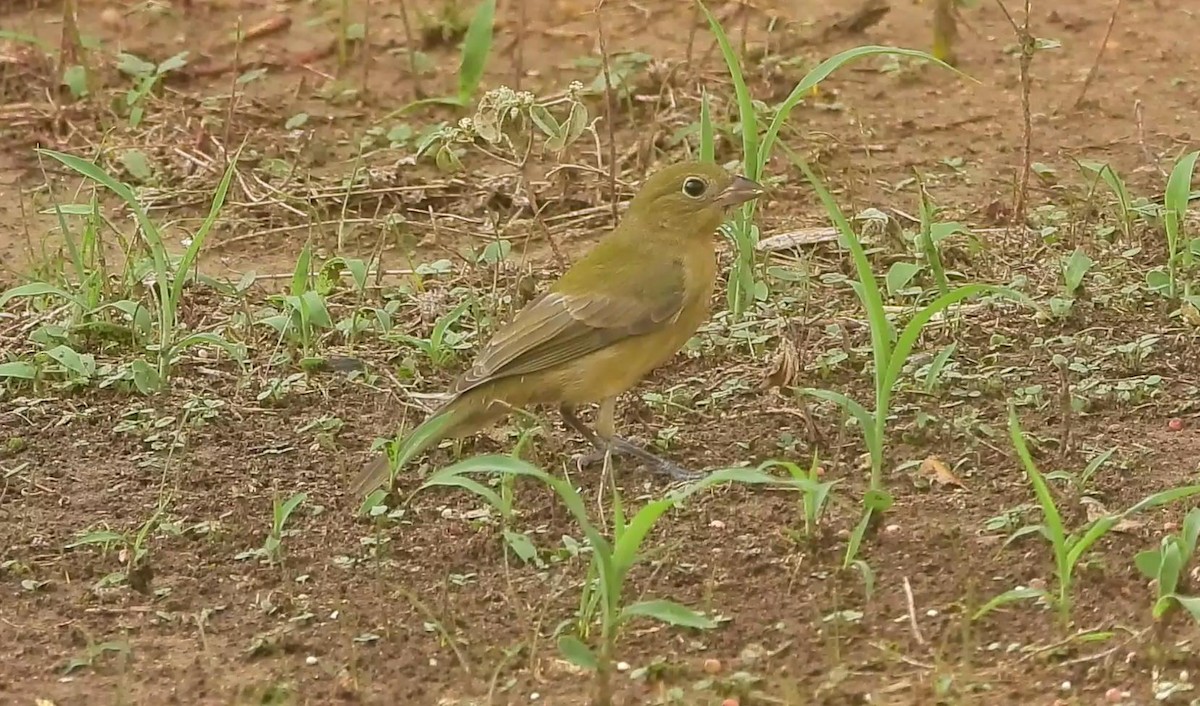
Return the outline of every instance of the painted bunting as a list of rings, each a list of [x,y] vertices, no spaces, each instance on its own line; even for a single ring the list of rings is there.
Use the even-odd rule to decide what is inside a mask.
[[[499,329],[453,386],[450,398],[400,444],[396,454],[399,468],[438,440],[470,435],[521,407],[556,404],[564,421],[602,453],[635,456],[655,470],[678,478],[692,475],[616,434],[615,399],[677,353],[707,318],[716,274],[715,234],[729,208],[758,197],[765,191],[756,183],[711,163],[690,162],[669,166],[651,175],[631,202],[621,222],[584,257],[572,265],[548,291],[528,303],[508,325]],[[353,483],[356,494],[370,493],[389,478],[388,458],[384,455],[371,462]],[[599,402],[600,406],[594,433],[574,413],[577,405]]]

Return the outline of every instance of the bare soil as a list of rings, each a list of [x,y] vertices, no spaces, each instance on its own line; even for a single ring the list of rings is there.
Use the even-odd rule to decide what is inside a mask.
[[[1003,542],[1014,529],[1040,517],[1007,435],[1005,399],[1015,396],[1042,470],[1079,470],[1102,450],[1117,448],[1086,494],[1114,511],[1157,491],[1198,481],[1197,389],[1200,365],[1194,330],[1166,301],[1138,288],[1147,270],[1165,261],[1162,233],[1139,222],[1130,238],[1113,237],[1107,195],[1089,196],[1074,160],[1109,162],[1137,195],[1160,201],[1168,169],[1196,144],[1195,40],[1200,14],[1187,0],[1124,3],[1087,96],[1077,101],[1106,32],[1113,2],[1065,0],[1033,5],[1032,34],[1062,43],[1035,55],[1030,99],[1032,160],[1029,223],[1013,225],[1024,121],[1013,30],[996,2],[963,11],[957,75],[928,66],[870,58],[839,71],[794,113],[784,140],[816,165],[848,214],[870,207],[918,213],[914,170],[946,218],[978,230],[981,248],[951,255],[964,280],[1023,284],[1032,297],[1059,294],[1061,259],[1081,246],[1098,264],[1069,317],[1042,319],[1019,307],[986,308],[924,335],[921,351],[959,346],[942,384],[928,393],[915,384],[898,396],[888,450],[888,479],[897,503],[862,546],[874,585],[838,568],[865,483],[859,437],[840,411],[763,383],[782,345],[796,349],[795,386],[829,387],[869,400],[869,333],[843,275],[853,275],[848,255],[827,242],[802,251],[807,286],[781,292],[799,304],[761,309],[759,345],[724,346],[724,319],[628,397],[621,427],[636,438],[668,440],[666,454],[697,469],[784,458],[806,464],[818,449],[826,479],[842,479],[817,541],[796,538],[803,519],[795,494],[732,486],[702,494],[662,519],[627,593],[672,599],[722,618],[720,628],[701,632],[636,620],[621,636],[616,701],[631,704],[1049,704],[1150,703],[1175,683],[1159,703],[1195,704],[1197,625],[1184,616],[1153,626],[1153,593],[1131,560],[1181,521],[1183,505],[1148,513],[1104,539],[1079,567],[1071,624],[1029,601],[970,619],[988,599],[1018,585],[1054,585],[1051,554],[1035,536]],[[372,524],[346,489],[373,441],[416,419],[409,391],[437,392],[468,359],[464,353],[442,370],[419,361],[413,379],[401,379],[395,344],[367,341],[354,349],[371,374],[301,374],[276,396],[263,392],[299,369],[273,363],[271,342],[253,346],[249,375],[232,364],[187,358],[169,395],[147,398],[110,388],[0,390],[0,701],[7,704],[378,704],[587,703],[592,680],[558,655],[553,630],[574,617],[589,558],[566,551],[563,536],[583,541],[558,499],[538,484],[517,482],[518,524],[542,552],[537,566],[504,550],[499,521],[466,492],[424,491],[400,519]],[[435,291],[462,284],[505,293],[529,270],[540,288],[570,258],[611,225],[606,121],[567,179],[481,162],[453,177],[412,156],[413,146],[361,149],[367,130],[459,119],[445,106],[391,116],[418,96],[451,94],[457,86],[457,42],[439,40],[427,15],[450,11],[430,1],[350,3],[350,15],[369,29],[342,63],[337,54],[337,2],[80,2],[78,25],[96,67],[92,101],[69,101],[54,79],[63,8],[56,2],[16,2],[0,8],[2,28],[45,41],[51,56],[23,41],[0,42],[0,285],[19,284],[32,269],[62,260],[53,203],[86,202],[77,180],[34,154],[37,146],[89,155],[141,149],[155,170],[142,192],[175,241],[195,231],[232,150],[247,160],[202,257],[205,274],[235,281],[246,271],[268,276],[254,303],[284,283],[306,241],[322,256],[382,253],[386,269],[451,258],[456,273]],[[623,196],[653,167],[684,156],[676,135],[695,122],[703,86],[728,124],[736,114],[727,75],[708,29],[683,1],[644,0],[603,6],[607,52],[646,54],[613,118]],[[857,34],[825,29],[846,9],[801,1],[711,6],[746,53],[754,97],[774,106],[816,61],[855,45],[929,46],[930,3],[896,2],[879,22]],[[485,88],[503,84],[549,95],[599,75],[597,18],[589,1],[501,2]],[[803,176],[777,159],[775,193],[760,209],[764,237],[829,222]],[[145,123],[132,130],[119,106],[132,82],[113,68],[121,51],[158,63],[186,49],[190,62],[148,96]],[[529,455],[544,468],[571,473],[592,507],[609,503],[599,473],[574,469],[581,442],[550,422]],[[88,530],[136,534],[166,498],[141,569],[122,579],[130,557],[118,544],[67,547]],[[270,530],[273,497],[308,494],[290,524],[281,565],[250,556]],[[10,302],[0,313],[0,347],[17,355],[49,315]],[[520,271],[466,267],[464,254],[503,234],[523,253]],[[618,460],[615,481],[634,505],[664,492],[663,480]],[[200,286],[184,305],[196,326],[238,313]],[[547,204],[550,242],[513,197],[519,184]],[[501,429],[467,442],[462,452],[508,452],[516,436]],[[962,486],[933,482],[913,465],[934,455],[951,467]],[[1079,527],[1089,515],[1079,493],[1056,483],[1068,523]],[[286,196],[272,190],[271,160],[297,165]],[[284,18],[289,23],[236,46],[231,36]],[[414,79],[405,48],[418,41],[427,66]],[[402,325],[427,333],[431,318],[412,308]],[[723,137],[720,158],[738,159],[739,139]],[[106,200],[113,221],[133,232],[128,214]],[[1060,374],[1056,354],[1085,366]],[[605,116],[603,96],[590,97],[592,115]],[[433,468],[450,461],[445,448],[429,458]],[[401,483],[416,489],[425,467]],[[436,314],[454,302],[431,297]]]

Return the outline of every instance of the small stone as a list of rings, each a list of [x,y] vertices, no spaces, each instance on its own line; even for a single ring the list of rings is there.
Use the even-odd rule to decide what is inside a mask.
[[[529,696],[529,700],[532,702],[538,701],[540,698],[540,693],[538,692],[532,692]]]
[[[1063,681],[1059,688],[1063,691],[1069,691],[1072,689],[1072,685],[1070,681]]]
[[[890,524],[885,527],[885,532],[891,534],[889,533],[894,533],[898,532],[902,527],[898,524]]]
[[[115,7],[107,7],[100,14],[100,20],[102,24],[111,29],[119,28],[123,23],[123,16],[120,10]]]
[[[308,666],[315,666],[318,662],[318,657],[311,655],[307,656],[305,661]]]
[[[617,671],[621,672],[625,672],[629,670],[632,666],[627,662],[623,661],[619,661],[616,665]]]
[[[1111,687],[1105,693],[1105,702],[1111,704],[1120,704],[1129,694],[1129,692],[1125,692],[1115,687]]]
[[[721,671],[722,667],[721,660],[714,658],[708,658],[703,663],[703,668],[704,672],[710,675],[716,675]]]
[[[1181,431],[1184,425],[1182,419],[1178,418],[1171,418],[1168,423],[1168,428],[1172,431]]]
[[[739,701],[734,698],[727,698],[721,702],[721,706],[739,706]]]
[[[713,519],[709,524],[710,528],[721,530],[726,529],[726,524],[722,521],[717,519]]]

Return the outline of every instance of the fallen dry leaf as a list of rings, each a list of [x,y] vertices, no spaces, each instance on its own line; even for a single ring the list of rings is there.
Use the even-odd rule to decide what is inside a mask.
[[[1089,522],[1094,522],[1112,514],[1100,501],[1094,498],[1084,496],[1080,501],[1084,508]],[[1144,523],[1128,519],[1122,519],[1116,525],[1112,527],[1112,531],[1125,533],[1133,531],[1142,527]]]
[[[919,472],[923,475],[930,477],[933,482],[938,485],[958,487],[965,490],[966,486],[950,469],[945,463],[935,456],[929,456],[920,465]]]
[[[780,339],[779,348],[774,359],[770,370],[765,373],[759,387],[766,390],[773,387],[782,388],[790,386],[797,377],[799,370],[799,356],[795,345],[788,336]]]

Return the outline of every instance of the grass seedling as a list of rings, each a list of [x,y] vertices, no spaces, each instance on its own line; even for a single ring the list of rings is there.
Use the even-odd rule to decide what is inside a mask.
[[[944,223],[936,221],[938,210],[930,198],[918,173],[920,229],[918,236],[917,249],[927,263],[938,289],[938,294],[943,296],[949,293],[950,287],[941,257],[940,242],[951,235],[965,231],[961,223],[953,222]]]
[[[1089,523],[1075,533],[1068,531],[1046,480],[1034,463],[1019,423],[1015,405],[1009,402],[1008,423],[1011,441],[1023,465],[1026,477],[1042,510],[1043,518],[1041,523],[1022,527],[1012,534],[1005,544],[1025,535],[1040,534],[1051,547],[1054,559],[1057,590],[1052,593],[1042,589],[1018,587],[996,596],[975,613],[973,619],[978,619],[1001,605],[1020,600],[1037,599],[1046,601],[1056,607],[1063,627],[1069,625],[1071,614],[1073,579],[1075,570],[1086,553],[1103,537],[1123,520],[1143,510],[1161,506],[1200,494],[1200,485],[1185,486],[1152,494],[1119,513],[1109,514]]]
[[[281,502],[277,495],[273,500],[272,527],[264,542],[262,553],[270,563],[276,564],[282,561],[283,555],[283,539],[285,535],[287,522],[292,514],[307,498],[306,492],[299,492]]]
[[[728,469],[717,471],[660,499],[649,502],[631,517],[627,517],[619,494],[612,488],[611,517],[607,518],[612,529],[611,541],[590,518],[582,498],[572,484],[513,456],[487,455],[464,460],[436,472],[408,497],[407,505],[417,493],[432,487],[456,487],[472,491],[503,512],[505,502],[490,488],[466,476],[473,474],[509,475],[534,478],[552,489],[567,508],[591,550],[592,563],[580,597],[577,634],[561,634],[557,643],[565,659],[596,674],[596,704],[610,704],[612,699],[611,677],[614,670],[616,644],[620,628],[635,617],[651,618],[671,625],[696,629],[710,629],[717,626],[713,619],[671,600],[645,599],[634,602],[626,601],[624,590],[629,570],[642,559],[641,550],[644,541],[659,519],[669,510],[700,490],[723,483],[736,482],[778,485],[794,485],[793,481],[770,476],[761,469]],[[590,634],[595,620],[601,629],[598,637]]]
[[[822,182],[801,159],[785,146],[785,151],[816,190],[829,216],[841,234],[843,244],[850,249],[859,280],[851,283],[866,312],[872,341],[875,399],[873,411],[840,392],[808,388],[797,390],[803,394],[834,402],[857,420],[871,459],[870,486],[863,500],[864,510],[862,518],[851,535],[843,562],[844,567],[850,567],[856,559],[862,540],[876,513],[884,512],[891,507],[892,498],[884,486],[882,475],[887,425],[892,397],[909,356],[923,329],[935,317],[966,298],[987,293],[995,293],[1022,299],[1018,293],[1002,288],[980,284],[968,284],[952,289],[916,311],[898,335],[885,310],[883,296],[870,262],[857,235]]]
[[[1193,262],[1193,254],[1189,243],[1184,242],[1184,223],[1191,194],[1191,182],[1197,159],[1200,155],[1200,151],[1193,151],[1180,158],[1171,171],[1164,196],[1163,224],[1167,242],[1168,256],[1165,273],[1161,267],[1147,272],[1147,286],[1153,291],[1159,292],[1171,299],[1178,297],[1181,293],[1178,281],[1178,271],[1181,265],[1188,270]],[[1182,295],[1190,296],[1189,288],[1185,286]]]
[[[787,471],[792,479],[792,485],[801,491],[801,506],[804,524],[802,538],[809,543],[815,542],[833,487],[842,481],[838,480],[824,482],[820,480],[821,472],[818,453],[814,451],[812,462],[807,470],[794,463],[783,461],[767,461],[760,465],[757,470],[762,473],[777,465]]]
[[[294,512],[307,498],[307,493],[299,492],[281,501],[279,495],[273,496],[272,513],[272,522],[270,530],[265,539],[261,548],[240,553],[235,558],[242,560],[258,556],[273,565],[280,564],[283,560],[283,540],[289,532],[286,527],[291,516]]]
[[[746,177],[762,182],[777,139],[793,109],[825,79],[840,67],[855,60],[876,55],[905,56],[928,60],[952,68],[925,52],[881,46],[862,46],[843,51],[823,61],[805,75],[776,109],[765,131],[760,134],[758,111],[742,72],[740,60],[721,24],[701,1],[696,1],[705,16],[720,48],[734,85],[743,144],[743,172]],[[737,212],[727,230],[735,246],[735,259],[728,279],[727,304],[735,319],[739,318],[754,301],[765,299],[768,293],[766,281],[758,276],[755,256],[759,233],[753,219],[755,203],[749,202]]]
[[[1060,270],[1063,280],[1063,292],[1061,296],[1054,296],[1049,299],[1048,304],[1051,314],[1056,318],[1066,317],[1070,312],[1078,295],[1081,291],[1085,277],[1095,264],[1093,259],[1081,248],[1076,248],[1071,255],[1063,259],[1060,265]]]
[[[1186,515],[1180,532],[1163,537],[1158,549],[1142,551],[1135,556],[1135,565],[1142,574],[1154,581],[1156,599],[1152,609],[1152,615],[1155,621],[1161,621],[1176,607],[1182,607],[1200,624],[1200,597],[1187,596],[1179,593],[1187,581],[1187,569],[1192,566],[1200,530],[1200,508],[1194,508]]]
[[[1117,216],[1121,232],[1127,242],[1132,238],[1133,217],[1136,213],[1131,196],[1123,180],[1109,164],[1090,161],[1077,161],[1078,165],[1085,175],[1090,174],[1095,175],[1097,181],[1101,181],[1106,184],[1117,201]],[[1095,190],[1095,181],[1088,189],[1089,198]]]
[[[135,80],[135,86],[126,93],[125,102],[129,112],[128,118],[130,128],[137,128],[143,119],[145,110],[144,105],[145,99],[166,73],[186,67],[188,51],[184,51],[173,56],[156,65],[131,54],[125,53],[120,54],[117,69]]]
[[[1117,447],[1113,447],[1093,457],[1079,474],[1063,470],[1055,471],[1045,475],[1046,480],[1065,482],[1073,488],[1075,492],[1081,495],[1085,493],[1089,487],[1091,480],[1103,465],[1116,453]]]
[[[283,313],[272,314],[262,318],[259,323],[265,324],[276,330],[281,337],[291,337],[297,340],[303,357],[300,365],[307,368],[318,360],[316,345],[320,329],[328,330],[334,326],[323,293],[310,285],[312,260],[311,244],[306,244],[298,257],[292,276],[288,294],[272,296],[272,302],[281,308]]]
[[[494,26],[495,0],[482,0],[473,14],[463,39],[458,76],[458,89],[455,95],[422,99],[411,103],[377,121],[381,123],[392,119],[410,110],[423,106],[437,104],[464,107],[470,104],[482,80],[493,40]]]
[[[157,341],[146,344],[145,349],[153,363],[140,356],[130,363],[131,379],[142,393],[161,391],[168,384],[173,363],[183,352],[195,346],[208,345],[223,350],[236,360],[244,359],[244,348],[210,332],[185,333],[180,325],[179,310],[184,288],[190,279],[200,277],[194,272],[201,249],[219,214],[229,189],[237,161],[235,154],[217,187],[208,213],[180,258],[174,260],[167,249],[158,225],[150,218],[131,187],[115,178],[96,164],[76,156],[39,148],[38,153],[52,158],[95,183],[112,191],[128,205],[136,220],[142,241],[152,260],[144,280],[157,291],[147,302],[118,302],[107,306],[119,308],[136,323],[147,309],[154,313],[152,328],[157,334]],[[45,282],[32,282],[12,289],[0,296],[0,305],[15,297],[56,296],[86,309],[89,304],[61,288]]]
[[[457,351],[467,346],[467,335],[451,328],[471,306],[471,300],[465,300],[438,319],[435,323],[428,338],[421,338],[400,332],[393,332],[388,338],[396,340],[415,348],[429,358],[430,362],[437,368],[445,367],[452,361]]]

